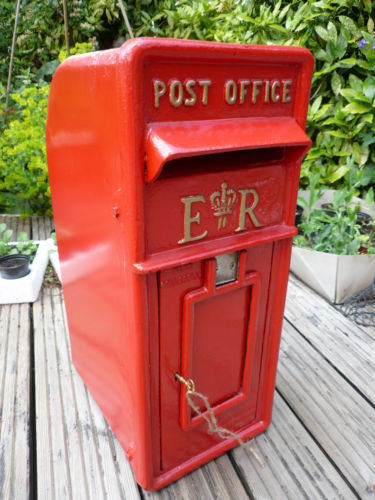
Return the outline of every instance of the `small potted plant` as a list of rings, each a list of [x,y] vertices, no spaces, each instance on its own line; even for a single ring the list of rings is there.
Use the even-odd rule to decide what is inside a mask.
[[[367,204],[362,200],[354,197],[354,189],[349,189],[337,191],[330,190],[320,191],[312,184],[310,191],[300,193],[299,202],[303,207],[304,211],[298,227],[298,234],[294,240],[291,264],[291,271],[312,288],[333,303],[342,303],[367,287],[375,277],[375,223],[373,219],[375,212],[375,207]]]
[[[0,226],[0,276],[4,279],[17,279],[26,276],[30,271],[30,259],[33,259],[37,250],[37,245],[32,241],[27,241],[27,234],[24,232],[20,232],[16,243],[10,243],[10,239],[14,231],[6,228],[6,224],[2,223]]]
[[[28,240],[26,233],[20,232],[16,241],[10,241],[13,233],[3,222],[0,226],[0,304],[18,303],[27,302],[33,302],[37,299],[43,280],[44,274],[48,261],[48,247],[45,242],[37,242]]]

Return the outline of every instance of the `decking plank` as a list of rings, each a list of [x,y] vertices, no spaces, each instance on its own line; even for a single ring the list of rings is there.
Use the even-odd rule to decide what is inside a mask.
[[[325,452],[336,465],[361,498],[374,498],[373,486],[375,482],[374,456],[375,434],[375,413],[373,407],[297,332],[293,326],[285,321],[280,353],[277,386],[282,395]]]
[[[177,481],[157,492],[149,492],[143,491],[144,497],[149,500],[163,499],[168,500],[185,500],[201,498],[206,500],[223,499],[221,500],[229,499],[244,500],[249,498],[243,485],[227,455],[222,456],[210,462]]]
[[[0,306],[0,371],[1,375],[0,390],[0,498],[10,500],[27,498],[29,494],[29,402],[30,372],[29,367],[30,345],[29,341],[30,335],[29,306],[25,304],[17,305],[6,305]]]
[[[11,241],[16,241],[17,237],[20,232],[26,232],[28,238],[30,238],[31,232],[31,225],[30,218],[22,218],[17,215],[4,214],[0,216],[0,223],[4,223],[7,225],[7,229],[11,229],[13,232],[11,239]]]
[[[315,499],[339,499],[348,500],[356,497],[342,478],[340,474],[330,462],[299,421],[280,395],[276,392],[275,396],[272,423],[266,432],[258,436],[247,446],[252,446],[261,463],[256,459],[249,449],[237,448],[231,452],[243,475],[254,499],[294,499],[298,498]]]
[[[44,240],[50,238],[50,233],[53,227],[53,221],[52,217],[33,216],[31,217],[32,231],[32,235],[34,240]]]
[[[38,302],[33,305],[34,314],[35,370],[36,410],[37,453],[38,487],[38,499],[58,499],[71,498],[71,492],[70,472],[67,465],[67,453],[64,429],[63,410],[62,406],[60,372],[56,353],[55,342],[56,337],[59,333],[55,329],[51,306],[46,289],[41,294]]]
[[[375,338],[356,325],[306,286],[291,275],[288,286],[288,292],[285,310],[285,316],[292,325],[326,358],[366,396],[371,401],[375,404],[375,368],[374,364]]]
[[[103,417],[72,365],[61,288],[43,289],[40,301],[34,304],[35,354],[35,365],[41,367],[36,374],[36,394],[38,478],[38,490],[39,498],[110,499],[122,498],[139,499],[138,490],[129,465],[124,455],[114,448],[111,434]],[[46,482],[42,476],[45,470],[51,470],[51,479]],[[40,455],[39,450],[47,451],[47,456]],[[42,313],[43,321],[39,321]],[[43,378],[43,370],[47,376]]]

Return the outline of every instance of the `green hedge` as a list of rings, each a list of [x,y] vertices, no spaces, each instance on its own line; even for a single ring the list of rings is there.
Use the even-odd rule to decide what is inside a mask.
[[[356,183],[362,193],[372,189],[375,179],[375,140],[374,136],[375,60],[374,26],[375,6],[370,0],[278,1],[199,0],[162,1],[144,1],[127,2],[129,18],[136,35],[187,38],[228,42],[297,45],[305,46],[314,53],[315,65],[307,130],[314,145],[302,165],[301,186],[306,187],[312,174],[318,175],[320,184],[331,188]],[[40,80],[47,84],[58,63],[58,53],[64,44],[61,2],[29,0],[21,10],[14,79],[21,89]],[[69,0],[68,4],[71,42],[88,42],[99,48],[108,48],[121,36],[127,37],[116,0]],[[0,75],[4,86],[11,37],[12,11],[15,3],[4,1],[0,7]],[[40,203],[43,196],[48,197],[48,188],[35,192],[35,184],[32,190],[23,190],[22,206],[30,210],[49,211],[49,204]],[[32,176],[25,165],[22,151],[20,160],[15,150],[13,156],[7,156],[8,170],[13,168],[20,173],[24,169],[24,186],[30,181]],[[21,124],[26,117],[16,109],[21,105],[16,99],[15,106],[16,120]],[[36,132],[34,140],[40,140],[39,158],[44,158],[41,136]],[[37,146],[28,149],[36,154]],[[0,155],[4,145],[0,140]],[[37,192],[38,202],[32,199]],[[3,17],[6,10],[9,17]]]

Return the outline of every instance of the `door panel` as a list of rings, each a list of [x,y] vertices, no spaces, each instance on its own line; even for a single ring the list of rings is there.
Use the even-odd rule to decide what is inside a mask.
[[[230,283],[215,287],[216,264],[214,259],[160,272],[159,280],[160,354],[161,469],[166,471],[219,442],[220,438],[207,434],[207,424],[192,413],[186,402],[186,388],[175,379],[176,372],[194,380],[197,391],[207,396],[220,425],[234,431],[239,431],[252,423],[256,416],[257,399],[271,258],[272,254],[272,243],[241,252],[238,279]]]

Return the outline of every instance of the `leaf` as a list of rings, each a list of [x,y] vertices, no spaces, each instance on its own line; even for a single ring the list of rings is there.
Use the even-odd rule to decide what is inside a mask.
[[[339,130],[332,130],[328,132],[330,135],[336,137],[346,139],[348,138],[348,134],[343,132]]]
[[[348,45],[346,40],[342,33],[339,34],[336,45],[336,55],[338,59],[341,59],[345,54],[347,49],[347,45]]]
[[[355,142],[352,145],[353,155],[356,163],[361,167],[365,164],[368,158],[369,154],[369,150],[367,146],[360,145],[359,143]]]
[[[333,106],[332,104],[324,104],[324,105],[320,107],[320,108],[315,115],[314,118],[317,120],[323,117]]]
[[[367,28],[369,33],[372,34],[374,30],[374,22],[372,18],[370,16],[367,23]]]
[[[317,112],[321,104],[322,98],[321,94],[312,104],[310,110],[312,115],[315,115]]]
[[[341,88],[341,81],[340,77],[336,71],[334,71],[331,78],[331,86],[332,90],[336,96],[339,95]]]
[[[339,16],[339,20],[342,24],[352,35],[356,36],[360,36],[361,34],[360,30],[357,27],[356,23],[350,18],[342,15],[343,16]]]
[[[362,87],[363,83],[361,79],[360,79],[356,76],[354,74],[350,74],[349,77],[349,83],[351,88],[354,89],[359,92],[362,92]]]
[[[320,49],[314,54],[316,59],[324,61],[329,61],[329,57],[325,50],[321,49]]]
[[[329,40],[335,44],[336,44],[337,40],[337,31],[335,25],[330,21],[327,26],[327,31],[329,38]]]
[[[354,114],[358,114],[367,113],[371,108],[371,106],[364,103],[363,102],[353,101],[343,108],[343,111],[347,113]]]
[[[339,62],[339,66],[342,67],[350,67],[354,66],[357,62],[357,59],[352,57],[352,58],[343,59]]]
[[[327,180],[331,183],[333,183],[344,177],[349,170],[349,167],[346,165],[341,165],[343,166],[338,167],[332,174],[327,177]]]
[[[321,26],[316,26],[315,29],[316,32],[319,36],[321,38],[325,41],[328,42],[330,39],[330,37],[326,29]]]
[[[366,97],[372,100],[375,96],[375,78],[371,77],[367,77],[363,84],[363,92]]]
[[[358,91],[351,88],[346,88],[341,90],[340,94],[344,97],[350,102],[355,101],[360,101],[366,103],[371,104],[371,99],[367,98],[362,92],[358,92]]]
[[[44,79],[45,76],[48,76],[53,75],[60,63],[61,62],[57,59],[55,60],[49,61],[40,67],[36,74],[36,75],[38,79]]]

